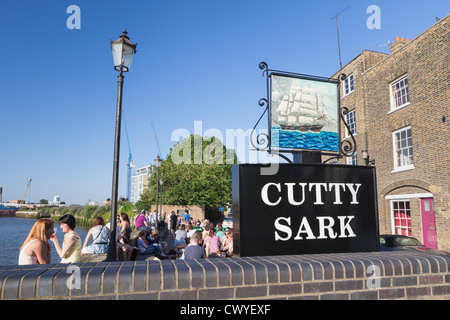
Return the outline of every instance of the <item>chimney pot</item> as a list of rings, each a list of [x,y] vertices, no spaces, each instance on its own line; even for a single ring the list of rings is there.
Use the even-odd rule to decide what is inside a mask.
[[[398,35],[395,39],[395,41],[397,41],[401,39]]]

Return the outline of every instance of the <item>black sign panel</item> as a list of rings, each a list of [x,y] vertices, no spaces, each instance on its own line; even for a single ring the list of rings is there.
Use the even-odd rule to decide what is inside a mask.
[[[275,175],[267,175],[268,166],[257,164],[239,164],[233,166],[232,175],[233,191],[233,202],[234,248],[236,254],[242,256],[255,256],[324,253],[379,251],[379,236],[375,168],[366,166],[327,165],[317,164],[280,164]]]

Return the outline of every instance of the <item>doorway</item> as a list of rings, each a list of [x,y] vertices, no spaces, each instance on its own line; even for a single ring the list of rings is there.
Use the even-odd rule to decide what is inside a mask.
[[[422,225],[423,233],[423,242],[425,246],[433,249],[437,249],[437,237],[436,233],[435,214],[433,204],[433,198],[420,198],[421,204]]]

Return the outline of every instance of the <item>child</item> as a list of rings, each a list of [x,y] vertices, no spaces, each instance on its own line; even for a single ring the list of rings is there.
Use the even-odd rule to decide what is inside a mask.
[[[210,226],[209,234],[205,237],[204,241],[204,245],[206,249],[207,258],[208,257],[212,258],[216,257],[219,257],[220,255],[221,244],[220,239],[216,234],[216,230],[212,224]]]
[[[196,231],[190,238],[190,243],[186,248],[181,258],[182,259],[198,259],[205,258],[206,256],[205,248],[203,246],[199,245],[201,238],[201,232]]]

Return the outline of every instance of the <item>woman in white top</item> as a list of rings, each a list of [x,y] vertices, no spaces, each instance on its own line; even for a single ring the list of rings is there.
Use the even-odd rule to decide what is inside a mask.
[[[187,246],[186,239],[187,232],[185,230],[185,226],[183,223],[180,228],[180,229],[175,232],[175,238],[174,245],[175,249],[178,245],[182,245]]]
[[[49,238],[53,235],[54,231],[53,230],[54,221],[52,219],[42,218],[37,221],[33,226],[28,236],[21,247],[18,262],[19,265],[47,264],[51,263],[51,248],[48,242]]]

